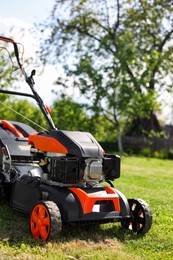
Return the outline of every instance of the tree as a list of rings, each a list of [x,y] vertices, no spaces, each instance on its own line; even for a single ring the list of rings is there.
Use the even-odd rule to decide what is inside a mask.
[[[8,52],[7,48],[2,44],[2,46],[0,46],[0,87],[1,89],[5,89],[9,88],[13,86],[15,88],[14,84],[17,78],[16,72],[14,71],[13,70],[13,63],[10,55]],[[9,96],[4,94],[1,94],[1,96],[0,101],[3,102],[7,99],[9,98]],[[8,53],[8,58],[7,56]]]
[[[20,100],[22,99],[12,98],[10,97],[9,99],[3,102],[3,106],[1,103],[0,106],[1,119],[22,122],[29,125],[35,129],[37,131],[39,131],[44,128],[45,129],[47,129],[47,124],[43,114],[42,113],[39,108],[35,106],[35,105],[24,99]]]
[[[50,31],[49,37],[42,43],[41,53],[45,63],[49,61],[55,63],[59,61],[63,63],[67,77],[73,80],[73,85],[79,88],[81,92],[89,99],[90,108],[97,114],[103,114],[114,126],[118,131],[119,149],[122,151],[121,135],[124,127],[128,125],[133,121],[135,122],[139,119],[149,119],[150,124],[149,131],[155,126],[155,132],[160,130],[158,121],[154,114],[157,107],[157,97],[161,92],[166,91],[172,86],[172,80],[173,56],[172,52],[173,46],[171,41],[173,33],[173,9],[171,1],[147,0],[124,0],[120,1],[104,0],[80,0],[76,1],[72,0],[58,0],[55,4],[50,18],[50,22],[43,23],[41,27],[42,31],[49,29]],[[67,79],[63,82],[60,77],[57,82],[66,85]],[[153,118],[158,123],[153,125]],[[77,76],[72,78],[73,75]]]
[[[7,45],[9,45],[2,42],[0,41],[1,45],[0,43],[0,88],[3,89],[7,89],[11,87],[16,88],[16,84],[15,86],[18,77],[15,70],[14,69],[14,65],[12,59],[12,57],[15,55],[9,53]],[[4,94],[0,93],[0,113],[1,117],[0,119],[6,119],[6,117],[9,112],[5,106],[4,107],[4,103],[6,105],[10,104],[10,99],[9,95]]]
[[[52,108],[52,117],[54,121],[55,125],[58,129],[65,130],[72,130],[70,131],[76,130],[83,131],[87,131],[87,127],[89,120],[81,104],[79,104],[73,101],[71,98],[62,96],[62,98],[55,101],[54,102]]]
[[[115,134],[112,135],[112,138],[110,137],[113,131],[112,126],[109,121],[105,121],[105,118],[101,116],[97,116],[90,114],[87,113],[86,109],[83,105],[76,102],[71,98],[70,97],[66,97],[62,95],[62,97],[54,101],[52,108],[52,117],[57,128],[62,130],[81,131],[90,132],[97,140],[102,141],[106,141],[110,140],[111,141],[115,138]]]

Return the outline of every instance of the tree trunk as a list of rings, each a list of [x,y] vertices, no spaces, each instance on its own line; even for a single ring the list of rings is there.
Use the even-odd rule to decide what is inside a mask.
[[[122,138],[120,127],[118,124],[117,130],[117,134],[118,134],[117,138],[118,142],[118,149],[120,153],[123,153],[123,149]]]

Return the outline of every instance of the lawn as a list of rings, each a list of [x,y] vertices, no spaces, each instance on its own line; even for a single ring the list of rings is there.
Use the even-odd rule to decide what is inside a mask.
[[[135,157],[123,157],[121,165],[121,177],[114,182],[116,188],[125,194],[127,198],[141,198],[147,201],[152,210],[153,216],[153,224],[151,230],[143,237],[137,236],[128,231],[123,229],[119,223],[114,223],[97,226],[90,226],[89,228],[79,227],[73,227],[65,226],[61,235],[56,241],[47,242],[37,241],[30,236],[27,216],[24,215],[11,209],[6,201],[0,201],[0,259],[54,259],[80,259],[82,260],[91,259],[95,260],[100,259],[117,260],[126,259],[126,260],[133,259],[158,259],[173,259],[173,161],[169,160],[165,160]]]

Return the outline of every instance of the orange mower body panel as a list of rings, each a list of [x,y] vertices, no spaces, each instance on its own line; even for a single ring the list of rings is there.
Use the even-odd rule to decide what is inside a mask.
[[[59,141],[54,138],[45,136],[38,135],[37,133],[32,133],[34,134],[29,135],[28,142],[30,145],[34,144],[34,147],[39,150],[47,152],[51,152],[58,153],[67,154],[68,152],[68,151],[64,145],[59,142]]]
[[[80,202],[82,207],[83,213],[84,214],[92,213],[94,206],[97,202],[106,201],[111,201],[113,205],[115,211],[119,213],[121,209],[120,208],[120,204],[119,197],[115,190],[116,189],[114,189],[110,187],[104,187],[104,190],[100,192],[87,193],[82,189],[74,187],[70,187],[72,188],[69,188],[78,198]]]

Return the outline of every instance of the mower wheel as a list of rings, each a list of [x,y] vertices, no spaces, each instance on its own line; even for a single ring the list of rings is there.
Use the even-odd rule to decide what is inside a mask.
[[[33,208],[30,215],[29,226],[30,224],[30,231],[32,235],[35,239],[49,240],[57,238],[57,237],[61,231],[62,225],[61,219],[61,215],[59,209],[56,204],[52,201],[39,201]]]
[[[148,232],[151,227],[152,223],[152,215],[151,210],[149,206],[144,200],[140,199],[128,199],[129,204],[130,208],[130,214],[131,214],[130,218],[125,218],[121,221],[121,225],[125,228],[130,230],[134,232],[135,233],[144,235],[144,234]]]

